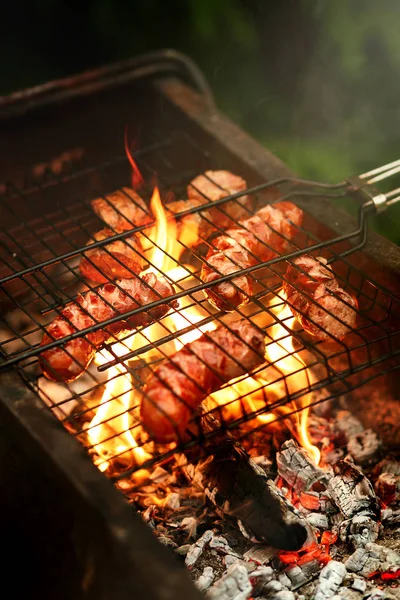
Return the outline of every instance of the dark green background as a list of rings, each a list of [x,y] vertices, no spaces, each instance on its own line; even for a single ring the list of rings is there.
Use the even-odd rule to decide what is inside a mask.
[[[158,48],[172,47],[190,54],[204,70],[216,96],[219,107],[303,176],[334,182],[350,174],[362,172],[400,157],[399,97],[400,90],[400,0],[148,0],[119,2],[114,0],[38,0],[30,2],[16,0],[3,5],[1,20],[2,68],[1,89],[3,93]],[[400,243],[400,207],[374,221],[374,228]]]

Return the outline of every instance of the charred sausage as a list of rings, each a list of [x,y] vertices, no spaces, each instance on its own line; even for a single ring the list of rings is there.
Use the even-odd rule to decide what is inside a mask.
[[[70,382],[78,378],[90,364],[98,348],[113,335],[125,330],[132,330],[149,324],[165,315],[171,307],[177,307],[176,302],[168,302],[168,297],[174,294],[174,288],[167,280],[152,273],[147,273],[140,278],[119,280],[116,284],[108,283],[102,286],[96,291],[89,291],[79,296],[76,302],[67,304],[61,312],[47,327],[41,343],[42,346],[56,340],[60,340],[69,335],[121,314],[121,320],[104,328],[70,340],[61,346],[45,350],[39,356],[39,362],[44,375],[50,380]],[[130,317],[124,318],[124,314],[138,307],[142,307],[161,298],[165,298],[167,302],[147,311],[140,312]]]
[[[327,260],[322,257],[315,258],[309,255],[303,255],[294,260],[292,265],[287,268],[283,289],[293,314],[307,332],[320,340],[333,339],[342,339],[346,333],[355,326],[356,318],[357,300],[347,292],[341,288],[331,269],[327,264]]]
[[[201,280],[210,284],[221,276],[232,274],[240,270],[271,259],[285,252],[288,247],[289,242],[295,235],[297,226],[301,225],[303,217],[302,210],[290,202],[282,202],[272,205],[268,205],[259,210],[254,216],[240,222],[240,228],[230,230],[213,240],[202,269]],[[252,277],[248,275],[239,275],[228,281],[211,287],[204,292],[211,304],[221,310],[232,311],[241,306],[247,304],[253,292]]]
[[[149,378],[145,384],[141,409],[141,423],[155,442],[164,443],[181,439],[190,420],[196,409],[207,396],[232,379],[245,374],[260,365],[264,359],[265,343],[263,334],[247,320],[243,319],[234,323],[229,328],[222,324],[215,330],[186,345],[174,355],[162,363]]]

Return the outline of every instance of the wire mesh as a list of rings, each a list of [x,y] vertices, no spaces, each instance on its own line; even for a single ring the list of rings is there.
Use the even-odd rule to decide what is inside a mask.
[[[362,244],[365,239],[365,221],[361,217],[358,228],[351,235],[336,237],[321,231],[306,214],[304,225],[291,225],[295,235],[285,240],[286,254],[269,258],[261,263],[255,255],[247,268],[237,267],[232,284],[240,277],[249,277],[253,290],[248,304],[227,315],[211,306],[202,293],[210,286],[202,280],[201,269],[207,262],[206,254],[218,236],[226,233],[209,211],[216,209],[232,221],[232,206],[238,206],[245,220],[266,204],[287,199],[296,202],[296,193],[286,188],[288,181],[261,182],[247,178],[248,188],[215,200],[204,195],[204,204],[181,210],[176,216],[178,222],[192,214],[206,224],[207,235],[194,246],[186,246],[180,260],[180,275],[173,278],[156,264],[149,265],[157,277],[165,276],[175,288],[167,299],[151,289],[151,301],[142,306],[132,297],[123,321],[143,316],[143,324],[154,321],[154,310],[170,303],[171,309],[147,327],[128,331],[124,326],[116,341],[110,328],[122,320],[108,299],[109,317],[96,323],[81,300],[89,290],[99,297],[102,287],[83,278],[78,266],[83,257],[98,270],[87,251],[99,249],[126,269],[126,264],[109,251],[110,242],[129,240],[139,235],[146,240],[153,220],[124,231],[114,230],[109,239],[97,241],[93,235],[105,225],[92,209],[91,201],[99,197],[109,201],[111,192],[130,186],[126,176],[127,159],[123,155],[100,165],[87,164],[74,172],[56,173],[48,169],[40,180],[23,188],[8,184],[0,203],[7,225],[0,232],[1,328],[0,349],[2,356],[1,368],[13,367],[87,449],[101,470],[134,491],[143,479],[143,472],[157,463],[170,460],[179,451],[197,447],[215,433],[204,425],[204,415],[211,413],[220,428],[231,431],[238,439],[249,438],[284,419],[295,419],[298,412],[315,403],[347,393],[376,376],[399,368],[399,299],[358,268],[351,241]],[[159,366],[169,361],[187,343],[219,326],[232,331],[232,323],[239,318],[251,324],[265,337],[266,352],[249,376],[243,373],[214,394],[201,389],[202,412],[193,412],[184,437],[167,444],[156,443],[141,424],[140,409],[146,380]],[[322,341],[305,332],[293,316],[282,290],[287,265],[306,252],[329,260],[338,282],[358,303],[356,324],[341,341],[331,337]],[[186,132],[176,132],[172,138],[142,150],[135,156],[147,184],[139,192],[148,204],[156,179],[166,203],[187,197],[186,188],[196,176],[208,170],[230,169],[207,153]],[[78,380],[67,383],[51,381],[42,376],[38,363],[39,353],[60,347],[67,356],[70,340],[81,340],[97,349],[96,358]],[[69,333],[39,346],[49,324],[59,315],[68,323],[64,307],[73,302],[87,316],[89,324],[77,331],[70,322]],[[309,197],[316,193],[335,199],[349,193],[341,186],[322,187],[307,190]],[[103,279],[129,298],[129,292],[105,270]],[[233,363],[239,361],[229,350],[215,343],[215,351]],[[170,156],[185,156],[186,169],[179,170]],[[110,332],[102,345],[93,342],[94,333]],[[232,280],[232,274],[222,274],[214,284]],[[196,379],[196,373],[184,373],[188,383]],[[143,283],[143,276],[132,272],[132,280]],[[250,208],[242,198],[250,195],[254,207]],[[310,305],[318,304],[313,294],[306,299]],[[278,240],[285,236],[278,231],[273,231]]]

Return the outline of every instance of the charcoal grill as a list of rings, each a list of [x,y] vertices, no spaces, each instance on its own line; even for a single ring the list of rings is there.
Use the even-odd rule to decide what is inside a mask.
[[[293,190],[293,174],[277,159],[218,112],[203,76],[187,58],[168,50],[19,93],[1,100],[0,116],[5,134],[0,142],[3,159],[1,170],[1,306],[2,322],[7,331],[1,342],[0,408],[4,425],[18,443],[18,450],[38,458],[41,470],[52,477],[45,485],[67,490],[67,507],[57,507],[79,531],[80,543],[85,549],[84,567],[85,595],[105,597],[197,597],[186,573],[166,550],[161,547],[108,479],[120,486],[142,468],[150,469],[172,456],[176,449],[157,448],[150,459],[109,473],[109,479],[95,469],[87,453],[94,453],[82,426],[94,403],[68,413],[68,402],[101,393],[107,370],[123,361],[110,344],[106,347],[112,356],[104,366],[92,370],[86,390],[67,385],[68,395],[58,402],[48,397],[50,412],[38,395],[38,343],[46,325],[68,301],[76,299],[77,287],[82,283],[76,266],[88,240],[103,225],[90,208],[90,201],[130,184],[130,166],[122,147],[126,129],[135,141],[134,156],[147,183],[142,195],[149,199],[156,175],[163,196],[173,191],[176,198],[184,198],[186,185],[198,174],[210,169],[227,169],[245,178],[258,208],[288,194],[305,212],[305,221],[297,234],[295,247],[285,258],[292,259],[306,249],[317,249],[330,261],[341,284],[359,299],[358,326],[340,344],[316,344],[299,331],[294,333],[282,322],[285,337],[295,335],[297,351],[309,352],[308,366],[316,369],[319,377],[295,394],[286,393],[257,410],[259,415],[289,404],[308,393],[312,402],[334,397],[344,396],[368,426],[375,427],[390,448],[400,447],[399,409],[395,379],[400,363],[399,277],[400,253],[396,246],[366,229],[364,189],[356,189],[354,203],[361,205],[358,222],[335,206],[336,193],[321,186],[316,194],[305,193],[300,185]],[[274,299],[274,309],[284,302],[278,297],[284,271],[283,261],[275,259],[264,265],[268,270],[249,269],[258,287],[252,302],[252,320],[265,315],[264,329],[267,335],[275,312],[265,300]],[[219,410],[213,410],[218,431],[201,431],[177,448],[187,451],[224,430],[235,432],[258,415],[244,409],[228,422]],[[175,337],[167,330],[162,337],[130,352],[128,334],[121,341],[127,348],[123,358],[137,387],[141,386],[142,355],[156,347],[162,355],[164,345]],[[192,273],[196,286],[190,290],[189,299],[205,311],[203,321],[185,328],[185,333],[224,316],[211,310],[200,294],[199,261],[195,256]],[[176,286],[176,299],[188,296],[184,278]],[[226,202],[240,198],[246,192],[218,201],[222,211]],[[115,239],[127,238],[133,231],[115,234]],[[131,494],[140,487],[128,486]]]

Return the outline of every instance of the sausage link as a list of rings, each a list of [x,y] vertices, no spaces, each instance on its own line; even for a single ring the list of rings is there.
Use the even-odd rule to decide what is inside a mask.
[[[123,240],[117,240],[101,246],[86,250],[81,259],[79,267],[82,275],[92,281],[99,283],[104,283],[112,279],[118,279],[131,278],[143,271],[145,261],[142,255],[142,250],[140,242],[135,236]],[[106,240],[115,234],[109,228],[105,228],[93,235],[95,241]],[[91,240],[88,245],[94,242]]]
[[[288,241],[295,237],[296,227],[301,225],[303,217],[302,210],[290,202],[281,202],[273,205],[268,205],[259,210],[254,216],[240,222],[237,229],[228,230],[225,235],[220,236],[213,240],[202,269],[201,279],[206,283],[211,283],[222,276],[235,273],[240,270],[271,259],[285,252],[288,247]],[[206,290],[205,294],[212,305],[221,310],[232,311],[248,303],[253,291],[252,279],[251,275],[240,275],[229,281],[221,283]]]
[[[192,180],[187,188],[188,198],[198,200],[203,204],[212,201],[216,201],[233,194],[246,190],[247,184],[244,179],[225,170],[212,171],[210,170]],[[218,228],[223,229],[236,226],[238,221],[246,217],[252,209],[252,200],[250,195],[243,195],[237,199],[209,209],[209,212],[212,220]]]
[[[99,347],[112,336],[124,330],[131,330],[148,325],[166,314],[171,307],[177,307],[177,302],[167,302],[147,311],[140,312],[130,317],[124,318],[124,314],[138,307],[142,307],[161,298],[166,299],[174,293],[173,287],[167,280],[152,273],[147,273],[140,278],[119,280],[116,284],[108,283],[102,286],[96,291],[89,291],[79,296],[76,302],[66,305],[59,315],[47,327],[41,343],[42,346],[55,340],[59,340],[74,333],[121,314],[121,321],[69,341],[61,346],[43,351],[39,356],[39,362],[44,375],[50,380],[69,382],[74,381],[87,369]]]
[[[221,325],[215,330],[186,345],[182,349],[162,363],[149,378],[145,384],[141,406],[141,421],[143,426],[155,442],[164,443],[183,438],[187,426],[196,409],[207,396],[232,379],[245,374],[255,368],[263,362],[265,349],[264,335],[248,321],[244,319],[232,324],[229,329],[225,325]]]
[[[305,330],[319,340],[334,339],[342,339],[346,333],[354,327],[356,322],[356,311],[358,304],[356,299],[340,287],[335,275],[327,264],[327,260],[322,257],[315,258],[309,255],[303,255],[294,260],[292,265],[287,268],[283,289],[293,314]]]
[[[123,232],[150,222],[152,218],[148,211],[146,203],[135,191],[127,187],[125,187],[102,198],[97,198],[91,202],[93,210],[106,225],[116,232]]]

